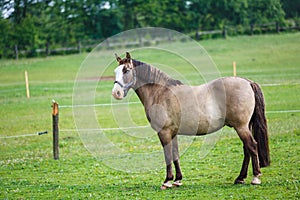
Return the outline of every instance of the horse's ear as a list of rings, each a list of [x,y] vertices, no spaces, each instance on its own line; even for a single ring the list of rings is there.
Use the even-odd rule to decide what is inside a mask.
[[[115,53],[116,60],[120,63],[120,62],[122,59]]]
[[[126,59],[130,61],[131,60],[131,56],[130,56],[129,52],[126,52]]]

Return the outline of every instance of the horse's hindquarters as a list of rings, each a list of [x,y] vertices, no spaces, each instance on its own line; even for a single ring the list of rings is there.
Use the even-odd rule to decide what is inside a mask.
[[[254,93],[248,80],[236,77],[231,77],[224,79],[224,83],[226,94],[226,125],[233,126],[231,127],[238,128],[244,126],[248,126],[254,111],[255,104],[255,100]]]

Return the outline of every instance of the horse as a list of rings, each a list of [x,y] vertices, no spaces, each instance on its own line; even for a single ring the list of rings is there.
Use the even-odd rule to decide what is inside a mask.
[[[131,58],[130,54],[126,51],[126,57],[122,60],[116,53],[115,56],[119,66],[114,70],[115,76],[114,86],[112,90],[112,94],[115,99],[120,100],[124,98],[127,94],[129,89],[133,89],[139,98],[144,107],[147,118],[151,126],[157,133],[163,148],[166,166],[166,177],[161,187],[161,190],[182,185],[182,174],[180,166],[177,135],[189,135],[198,136],[212,133],[220,129],[225,126],[233,127],[242,141],[243,145],[244,158],[239,176],[235,179],[234,184],[244,184],[247,176],[248,166],[251,158],[253,173],[253,177],[251,184],[256,185],[261,184],[260,177],[262,173],[260,168],[270,166],[270,161],[267,124],[265,113],[265,106],[263,92],[258,84],[250,80],[239,77],[227,77],[219,78],[198,86],[189,86],[184,84],[180,81],[172,78],[164,72],[153,66]],[[176,172],[175,181],[172,169],[172,163],[174,164]]]

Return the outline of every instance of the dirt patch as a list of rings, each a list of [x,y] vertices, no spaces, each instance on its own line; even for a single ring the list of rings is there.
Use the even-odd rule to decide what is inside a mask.
[[[104,76],[100,77],[87,77],[82,79],[82,80],[97,81],[113,81],[115,79],[114,76]]]

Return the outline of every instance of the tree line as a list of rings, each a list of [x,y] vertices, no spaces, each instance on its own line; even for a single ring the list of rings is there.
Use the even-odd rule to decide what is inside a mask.
[[[14,57],[15,51],[24,51],[29,52],[26,56],[35,56],[39,53],[36,49],[44,49],[55,48],[79,45],[83,42],[87,43],[96,43],[108,37],[129,29],[151,26],[152,27],[162,27],[171,29],[186,33],[197,32],[201,30],[222,29],[226,26],[248,26],[256,24],[263,24],[274,22],[287,23],[287,19],[293,19],[293,23],[298,23],[300,11],[300,0],[163,0],[159,1],[155,0],[0,0],[0,58],[7,57]]]

